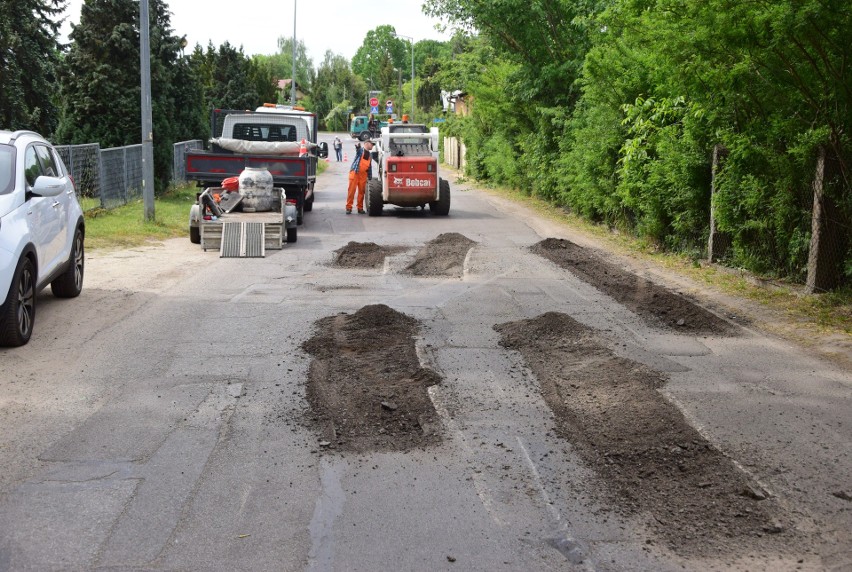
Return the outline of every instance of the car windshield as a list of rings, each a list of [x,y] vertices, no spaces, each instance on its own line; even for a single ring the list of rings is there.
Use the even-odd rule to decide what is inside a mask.
[[[0,195],[9,194],[14,188],[14,183],[15,147],[8,145],[0,144]]]

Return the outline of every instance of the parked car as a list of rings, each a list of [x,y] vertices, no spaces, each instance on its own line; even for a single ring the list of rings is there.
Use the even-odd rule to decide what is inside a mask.
[[[64,164],[53,146],[39,134],[29,131],[0,131],[0,346],[21,346],[28,342],[32,334],[36,311],[36,294],[49,283],[55,297],[72,299],[81,293],[83,284],[85,227],[83,213],[77,199],[73,182]]]

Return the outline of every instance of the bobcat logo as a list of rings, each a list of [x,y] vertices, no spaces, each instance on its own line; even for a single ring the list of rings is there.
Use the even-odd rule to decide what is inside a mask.
[[[404,181],[404,177],[398,177],[394,176],[393,178],[393,182],[394,186],[402,186]]]

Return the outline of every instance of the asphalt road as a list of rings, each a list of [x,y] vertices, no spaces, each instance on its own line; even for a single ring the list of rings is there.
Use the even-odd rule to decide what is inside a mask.
[[[590,245],[589,239],[522,208],[454,180],[450,217],[388,209],[382,218],[344,214],[347,166],[333,159],[318,183],[315,203],[295,243],[262,259],[221,259],[181,238],[161,246],[90,254],[83,296],[71,301],[54,300],[48,291],[40,296],[35,333],[29,346],[0,353],[0,570],[677,570],[684,569],[815,570],[852,568],[852,495],[852,426],[852,376],[848,371],[753,330],[735,338],[689,337],[648,328],[624,307],[526,248],[550,236]],[[547,311],[563,312],[606,335],[616,353],[665,373],[669,381],[661,391],[698,430],[786,509],[782,527],[793,545],[777,553],[750,553],[748,543],[735,552],[697,558],[666,547],[654,537],[643,517],[610,510],[595,493],[601,483],[554,428],[553,417],[520,355],[501,348],[492,325],[539,315]],[[311,357],[301,348],[317,319],[380,302],[421,321],[420,358],[444,377],[429,393],[442,421],[443,443],[411,452],[345,454],[327,450],[306,421],[305,381]],[[422,278],[400,273],[421,245],[446,232],[458,232],[475,241],[460,278]],[[333,252],[352,241],[405,247],[379,270],[333,268]],[[351,161],[355,141],[344,137],[346,156]]]

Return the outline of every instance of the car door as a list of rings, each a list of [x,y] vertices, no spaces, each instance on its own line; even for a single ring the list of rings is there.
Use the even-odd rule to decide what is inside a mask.
[[[26,205],[27,223],[36,251],[38,263],[38,281],[55,269],[57,252],[57,236],[62,230],[58,211],[60,206],[55,197],[46,197],[30,196]],[[38,145],[33,144],[27,147],[24,158],[24,174],[28,190],[32,188],[37,178],[44,174],[37,150]]]
[[[74,198],[74,187],[52,148],[46,145],[36,144],[36,151],[42,167],[43,174],[60,179],[64,187],[63,191],[53,198],[52,206],[57,216],[54,222],[58,225],[52,239],[50,250],[52,257],[50,261],[51,268],[66,261],[70,255],[72,240],[73,225],[69,225],[69,219],[71,211],[71,202]]]

